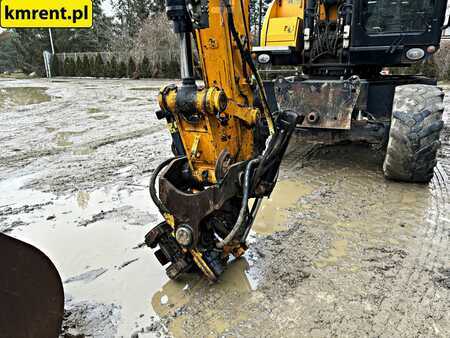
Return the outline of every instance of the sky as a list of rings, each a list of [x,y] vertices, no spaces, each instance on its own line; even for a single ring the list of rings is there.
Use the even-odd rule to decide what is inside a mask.
[[[111,4],[111,0],[104,0],[102,6],[104,13],[108,16],[112,16],[113,14],[112,6]]]

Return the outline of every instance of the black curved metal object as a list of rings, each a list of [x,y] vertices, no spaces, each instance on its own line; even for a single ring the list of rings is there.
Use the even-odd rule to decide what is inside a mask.
[[[49,258],[38,249],[26,243],[0,233],[0,337],[29,338],[51,338],[59,336],[64,312],[64,294],[63,287],[59,273]]]

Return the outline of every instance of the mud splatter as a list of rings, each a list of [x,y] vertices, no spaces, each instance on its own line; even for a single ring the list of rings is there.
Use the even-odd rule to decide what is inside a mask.
[[[48,88],[44,87],[9,87],[5,88],[0,88],[0,109],[16,106],[36,104],[50,101],[52,97],[45,93]]]

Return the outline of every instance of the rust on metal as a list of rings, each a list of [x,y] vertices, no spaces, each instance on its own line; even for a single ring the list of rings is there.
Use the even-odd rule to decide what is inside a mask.
[[[361,90],[361,83],[357,77],[353,77],[348,80],[337,80],[333,81],[327,80],[298,80],[279,77],[275,82],[275,93],[277,102],[281,111],[287,110],[291,110],[306,116],[300,126],[303,128],[313,128],[334,129],[349,130],[351,127],[351,120],[353,111],[358,101]]]

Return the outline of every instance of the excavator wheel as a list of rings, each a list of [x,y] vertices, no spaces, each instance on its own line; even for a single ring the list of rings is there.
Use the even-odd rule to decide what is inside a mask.
[[[0,233],[0,337],[29,338],[54,338],[59,336],[64,312],[64,292],[60,276],[50,259],[37,248],[16,239]]]
[[[429,85],[416,84],[398,86],[395,93],[390,132],[386,155],[383,166],[384,176],[389,179],[408,182],[427,183],[432,179],[437,160],[437,152],[440,146],[440,133],[443,128],[442,116],[443,112],[443,99],[444,95],[441,89],[435,86]]]

